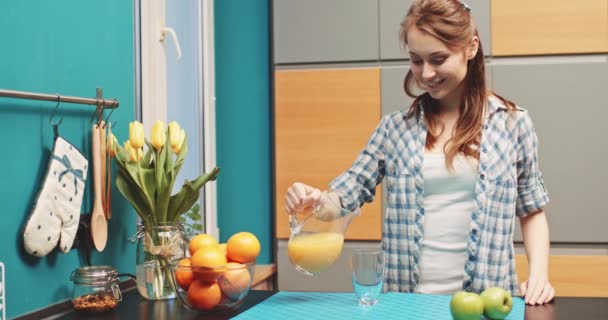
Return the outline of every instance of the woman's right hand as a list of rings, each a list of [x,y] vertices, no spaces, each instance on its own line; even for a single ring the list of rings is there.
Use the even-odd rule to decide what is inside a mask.
[[[289,214],[294,214],[299,213],[303,211],[313,205],[319,198],[322,192],[318,189],[302,183],[296,182],[288,188],[286,195],[286,209]]]

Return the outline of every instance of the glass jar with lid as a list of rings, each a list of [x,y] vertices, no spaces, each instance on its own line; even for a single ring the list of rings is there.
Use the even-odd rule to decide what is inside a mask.
[[[116,308],[122,299],[122,295],[119,286],[118,273],[116,269],[110,266],[90,266],[78,268],[71,273],[70,279],[73,283],[73,290],[72,301],[74,309],[78,311],[93,312],[103,312],[112,310]]]

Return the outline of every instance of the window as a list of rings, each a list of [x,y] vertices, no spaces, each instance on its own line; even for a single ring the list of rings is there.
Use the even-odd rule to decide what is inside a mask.
[[[137,88],[137,115],[148,133],[154,121],[159,120],[166,122],[177,121],[186,131],[188,139],[188,155],[176,181],[175,190],[179,189],[185,179],[192,179],[215,166],[215,102],[213,36],[213,0],[193,1],[166,1],[162,0],[148,1],[135,0],[136,16],[136,53],[139,58],[136,62]],[[202,231],[218,237],[216,210],[216,188],[214,182],[206,185],[199,201],[203,227]]]

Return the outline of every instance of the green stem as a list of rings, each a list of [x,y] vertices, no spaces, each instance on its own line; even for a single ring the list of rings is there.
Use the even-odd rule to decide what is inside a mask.
[[[149,253],[152,259],[156,260],[154,274],[155,276],[152,284],[154,293],[154,298],[158,299],[166,297],[170,292],[166,291],[172,289],[177,294],[175,283],[173,283],[172,273],[170,268],[170,264],[166,257]],[[166,232],[166,230],[159,230],[159,224],[156,228],[152,227],[147,228],[154,245],[157,246],[167,246],[172,240],[172,236],[164,237],[166,236],[159,236],[159,232]],[[169,281],[171,288],[166,288],[165,285]]]
[[[138,174],[142,188],[143,188],[144,194],[148,195],[148,191],[146,188],[145,181],[143,176],[143,172],[141,169],[141,164],[138,160],[137,164],[139,169],[138,172]],[[154,207],[150,209],[153,211],[150,214],[150,216],[152,220],[156,220],[155,217],[154,211],[155,203],[151,201],[151,205]],[[151,221],[155,223],[159,221]]]

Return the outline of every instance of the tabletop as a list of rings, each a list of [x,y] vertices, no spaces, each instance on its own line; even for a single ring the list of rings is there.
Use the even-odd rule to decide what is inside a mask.
[[[137,290],[124,291],[123,300],[115,310],[107,313],[95,314],[85,314],[76,312],[72,310],[67,310],[59,314],[50,315],[43,319],[82,320],[131,319],[135,320],[152,319],[160,320],[169,319],[182,319],[187,320],[204,319],[217,320],[230,319],[238,315],[239,317],[247,315],[246,311],[259,304],[277,293],[273,291],[262,291],[254,290],[249,293],[240,307],[228,313],[211,315],[204,315],[188,309],[179,303],[177,299],[154,301],[145,299],[138,294]],[[596,320],[608,320],[608,298],[591,298],[557,297],[553,303],[540,306],[525,306],[524,315],[526,320],[570,320],[575,319]],[[311,309],[309,319],[316,319],[323,318],[322,314],[316,314]],[[268,314],[264,319],[273,319],[273,314]],[[253,314],[253,308],[248,314]],[[286,320],[283,316],[280,320]]]

